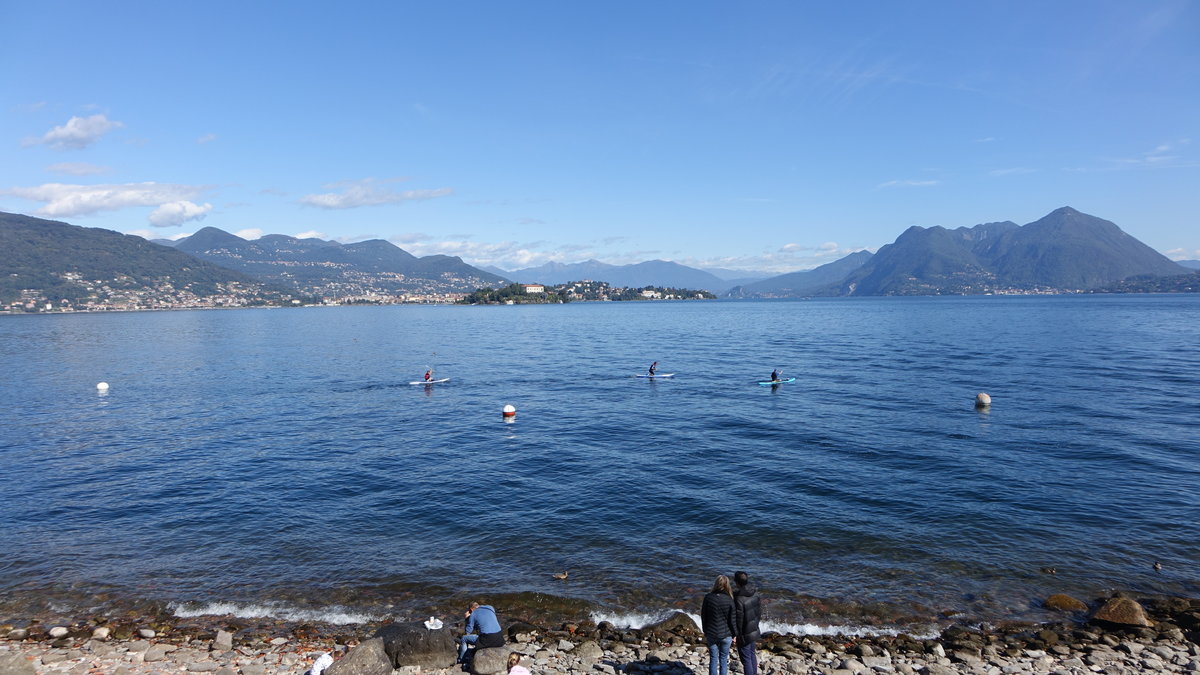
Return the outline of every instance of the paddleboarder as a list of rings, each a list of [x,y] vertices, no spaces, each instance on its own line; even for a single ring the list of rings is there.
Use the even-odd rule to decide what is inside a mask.
[[[432,380],[432,372],[433,374],[432,368],[428,368],[426,372],[424,374],[424,379],[427,383],[428,382]]]
[[[648,374],[652,377],[655,376],[656,371],[657,367],[657,361],[654,361],[649,368]]]
[[[774,369],[771,374],[770,379],[771,382],[777,382],[781,380],[781,373],[778,369]]]

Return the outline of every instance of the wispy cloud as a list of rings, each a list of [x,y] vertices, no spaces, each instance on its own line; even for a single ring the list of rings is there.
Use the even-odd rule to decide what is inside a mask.
[[[1027,174],[1037,172],[1037,169],[1021,167],[1015,167],[1013,168],[996,169],[989,172],[989,175],[998,177],[1001,176],[1016,175]]]
[[[384,186],[401,179],[383,180],[366,179],[324,185],[326,189],[338,189],[342,191],[307,195],[299,199],[299,203],[325,209],[345,209],[369,206],[400,204],[405,202],[431,199],[452,194],[453,190],[449,188],[397,191]]]
[[[1080,172],[1113,171],[1139,169],[1193,168],[1200,166],[1200,161],[1187,156],[1186,151],[1191,142],[1188,137],[1173,141],[1161,143],[1152,149],[1135,156],[1102,158],[1099,165],[1071,167],[1064,168],[1065,171]]]
[[[40,138],[27,139],[23,144],[27,146],[43,144],[57,150],[83,149],[91,145],[108,132],[123,126],[121,122],[107,119],[104,114],[97,114],[85,118],[76,116],[72,117],[63,125],[52,128]]]
[[[939,185],[942,181],[938,180],[891,180],[878,185],[877,188],[908,187],[930,187]]]
[[[979,143],[990,143],[998,140],[994,137],[983,137],[981,138],[977,138],[972,142]]]
[[[218,136],[214,133],[208,133],[197,138],[196,141],[197,144],[207,144],[217,140]]]
[[[264,235],[264,231],[259,228],[250,228],[236,231],[234,235],[247,240],[254,240],[260,238]]]
[[[1164,255],[1170,259],[1175,261],[1184,260],[1200,260],[1200,249],[1192,250],[1184,248],[1176,248],[1164,252]]]
[[[80,176],[105,174],[112,171],[111,167],[92,164],[84,162],[65,162],[51,165],[46,168],[49,172]]]
[[[34,201],[43,202],[44,206],[36,211],[40,216],[65,217],[85,215],[134,207],[152,206],[157,207],[150,217],[151,224],[157,227],[166,227],[201,218],[213,208],[209,204],[197,205],[192,201],[211,188],[205,186],[145,182],[141,183],[87,185],[52,183],[29,187],[17,187],[0,190],[0,193]]]
[[[311,238],[322,239],[326,239],[326,235],[321,232],[313,230],[304,232],[298,233],[293,236],[299,239],[307,239]]]

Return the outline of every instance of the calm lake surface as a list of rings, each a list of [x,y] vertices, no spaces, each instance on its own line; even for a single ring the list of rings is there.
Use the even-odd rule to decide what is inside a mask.
[[[769,618],[781,624],[905,623],[955,612],[969,619],[1039,618],[1039,600],[1056,591],[1090,599],[1115,588],[1196,596],[1200,583],[1200,296],[1082,296],[624,303],[497,307],[397,306],[0,317],[0,618],[158,604],[182,615],[210,612],[348,621],[421,613],[450,600],[535,592],[585,602],[597,617],[654,617],[673,607],[694,608],[716,574],[747,569],[767,593]],[[409,385],[430,365],[451,382],[431,387]],[[755,384],[777,367],[797,382],[773,388]],[[634,379],[655,359],[672,380]],[[991,410],[975,411],[972,399],[981,390],[992,395]],[[500,417],[506,403],[519,410],[511,425]]]

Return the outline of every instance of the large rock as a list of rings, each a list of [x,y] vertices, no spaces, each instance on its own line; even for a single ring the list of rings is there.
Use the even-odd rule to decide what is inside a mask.
[[[1084,611],[1088,608],[1086,604],[1068,595],[1059,593],[1052,595],[1045,600],[1043,604],[1046,608],[1058,611],[1072,612],[1077,611]]]
[[[599,661],[604,655],[603,649],[599,646],[597,642],[589,640],[575,647],[571,652],[571,654],[580,658],[584,661],[593,663]]]
[[[391,675],[393,670],[392,662],[384,648],[384,640],[380,638],[374,638],[364,642],[353,648],[341,659],[337,661],[325,671],[330,675]]]
[[[380,628],[373,637],[382,639],[385,651],[395,669],[407,666],[419,666],[425,670],[435,670],[453,667],[457,658],[457,651],[453,637],[447,628],[432,630],[425,628],[423,621],[390,623]]]
[[[36,675],[36,669],[32,662],[26,659],[23,654],[18,652],[9,654],[0,654],[0,675]]]
[[[1149,626],[1153,625],[1148,619],[1142,606],[1133,599],[1119,596],[1110,599],[1092,616],[1092,620],[1124,625],[1141,626]]]
[[[497,648],[480,648],[475,650],[471,663],[470,672],[474,675],[495,675],[507,672],[507,661],[509,654],[509,649],[502,647]]]
[[[699,628],[691,617],[685,613],[681,612],[676,612],[667,618],[659,622],[647,625],[641,630],[646,631],[656,631],[673,632],[681,634],[698,634],[701,632]]]

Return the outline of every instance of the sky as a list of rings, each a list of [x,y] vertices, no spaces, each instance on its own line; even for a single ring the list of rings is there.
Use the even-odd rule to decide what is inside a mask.
[[[1027,224],[1064,205],[1106,219],[1172,259],[1200,259],[1200,3],[1191,0],[754,2],[229,2],[0,2],[0,210],[158,238],[180,238],[208,225],[249,238],[275,233],[351,242],[381,237],[419,256],[440,253],[507,270],[593,258],[616,265],[662,258],[697,267],[780,273],[811,268],[860,249],[877,250],[912,225],[955,227],[1007,220]]]

